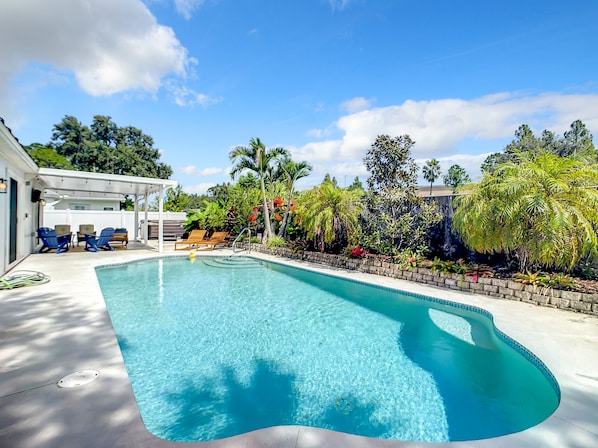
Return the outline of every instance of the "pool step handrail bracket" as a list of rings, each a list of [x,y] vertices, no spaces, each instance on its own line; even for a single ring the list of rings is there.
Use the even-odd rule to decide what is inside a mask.
[[[246,231],[248,232],[248,248],[247,250],[249,254],[251,250],[251,231],[249,227],[246,227],[240,232],[233,242],[231,246],[233,254],[236,253],[236,248],[235,246],[237,242]]]

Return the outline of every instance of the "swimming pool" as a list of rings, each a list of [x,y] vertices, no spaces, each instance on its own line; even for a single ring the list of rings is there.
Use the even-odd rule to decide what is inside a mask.
[[[557,408],[559,400],[558,386],[544,365],[512,340],[494,330],[488,315],[470,307],[455,307],[441,301],[244,257],[190,259],[178,257],[148,260],[97,269],[98,277],[145,425],[155,436],[174,441],[209,441],[275,425],[307,425],[384,439],[431,441],[468,440],[499,436],[523,430],[544,420]]]

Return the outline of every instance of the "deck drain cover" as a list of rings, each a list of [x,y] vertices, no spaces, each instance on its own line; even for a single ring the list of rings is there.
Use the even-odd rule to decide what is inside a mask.
[[[99,376],[99,372],[95,370],[81,370],[67,375],[58,381],[57,386],[63,388],[72,388],[82,386],[87,384],[95,380]]]

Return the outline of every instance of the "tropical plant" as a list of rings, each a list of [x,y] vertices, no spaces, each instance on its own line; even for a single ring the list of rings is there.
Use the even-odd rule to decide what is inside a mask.
[[[454,227],[468,247],[480,253],[514,253],[518,260],[520,271],[524,272],[532,265],[571,270],[580,259],[593,256],[597,252],[598,238],[595,230],[598,225],[598,164],[588,164],[540,150],[536,152],[531,151],[516,153],[514,161],[499,164],[493,173],[486,172],[481,182],[472,186],[455,201]]]
[[[430,270],[434,272],[449,273],[465,274],[467,271],[467,266],[462,258],[456,261],[448,260],[442,260],[436,256],[429,266]]]
[[[515,274],[514,279],[516,281],[524,284],[549,288],[569,289],[575,287],[576,283],[575,279],[568,275],[563,273],[552,273],[552,274],[540,271],[534,272],[527,271],[524,273],[519,273]]]
[[[261,203],[261,192],[258,181],[256,185],[251,182],[246,183],[247,176],[241,176],[238,182],[230,186],[228,190],[228,195],[227,204],[229,208],[234,206],[235,214],[233,221],[230,221],[231,215],[228,222],[229,228],[228,230],[234,233],[239,233],[243,229],[251,224],[252,229],[252,233],[256,233],[258,225],[263,226],[263,221],[257,222],[257,216],[253,208],[261,209],[261,207],[255,205]],[[252,222],[248,222],[248,218],[255,214],[256,221]],[[252,176],[254,180],[258,180]]]
[[[437,159],[432,159],[427,161],[423,167],[422,172],[423,176],[426,181],[430,183],[430,195],[432,195],[432,189],[434,181],[440,177],[441,170],[439,162]]]
[[[401,269],[406,270],[410,270],[421,265],[423,258],[420,254],[409,249],[407,249],[398,253],[395,257],[395,263],[397,263]]]
[[[347,243],[357,239],[360,231],[359,218],[362,212],[362,208],[360,200],[362,194],[357,190],[347,190],[336,186],[331,182],[323,182],[322,184],[302,193],[298,199],[297,214],[300,225],[304,228],[309,239],[313,239],[316,245],[323,253],[327,244],[335,242],[337,247],[345,247]]]
[[[212,202],[204,201],[204,207],[199,210],[188,211],[183,225],[187,231],[196,229],[219,230],[227,227],[227,215],[228,209],[216,202]]]
[[[285,238],[288,226],[289,218],[291,211],[296,181],[309,175],[312,169],[311,165],[305,161],[299,162],[295,162],[287,155],[281,159],[278,167],[287,185],[288,194],[284,213],[280,227],[279,226],[278,237]]]
[[[266,245],[268,248],[279,247],[286,247],[286,243],[284,239],[275,235],[273,235],[267,240]]]
[[[260,188],[262,196],[262,205],[263,209],[265,230],[264,239],[266,240],[273,235],[270,220],[270,216],[266,191],[266,181],[269,169],[277,158],[288,154],[287,150],[279,147],[267,149],[259,138],[252,138],[248,146],[238,146],[232,150],[229,155],[230,160],[235,164],[230,173],[233,180],[236,175],[246,171],[254,173],[259,180]]]

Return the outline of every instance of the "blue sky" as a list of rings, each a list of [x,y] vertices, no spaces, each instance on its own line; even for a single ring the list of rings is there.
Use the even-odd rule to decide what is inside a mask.
[[[434,157],[440,160],[443,173],[455,162],[465,168],[475,180],[486,154],[502,150],[520,124],[529,124],[538,135],[545,128],[562,135],[573,121],[580,118],[594,135],[598,135],[598,2],[593,0],[543,1],[385,0],[87,0],[0,0],[0,61],[0,114],[22,144],[50,142],[52,129],[66,115],[76,116],[83,124],[90,125],[94,115],[108,115],[120,126],[135,126],[153,137],[164,161],[173,167],[173,177],[190,193],[203,193],[212,185],[230,180],[228,151],[258,136],[268,147],[282,146],[290,150],[296,160],[306,160],[314,166],[312,175],[302,181],[303,189],[320,182],[328,172],[342,184],[368,177],[361,161],[378,134],[409,135],[416,141],[412,154],[420,164]]]

